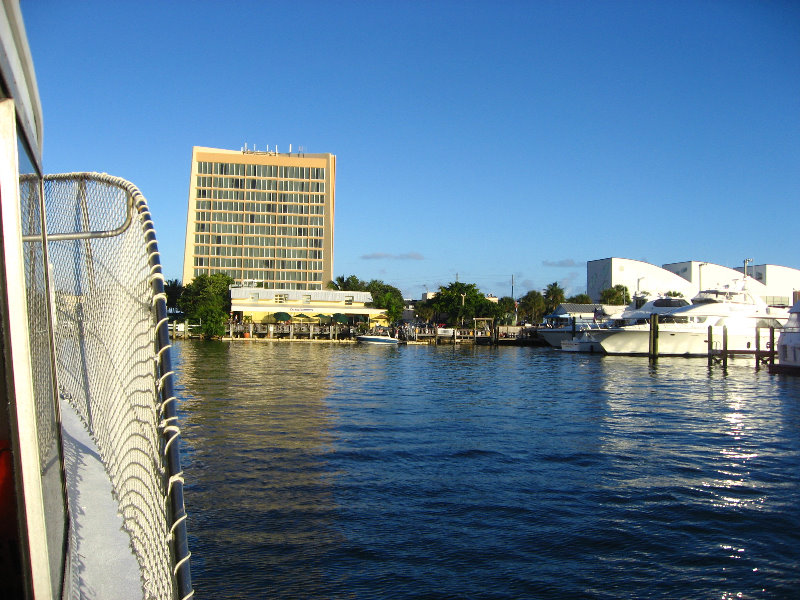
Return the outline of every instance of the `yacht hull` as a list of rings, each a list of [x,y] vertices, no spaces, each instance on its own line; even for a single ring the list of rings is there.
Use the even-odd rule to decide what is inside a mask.
[[[659,327],[658,342],[658,354],[662,356],[708,356],[708,328],[677,328],[663,325]],[[649,326],[640,328],[627,327],[608,331],[599,341],[604,351],[609,354],[620,355],[649,355]],[[754,352],[757,346],[755,329],[729,329],[727,333],[727,349],[732,352]],[[712,327],[712,346],[714,350],[723,350],[723,327]],[[766,350],[769,340],[768,334],[765,329],[761,334],[759,347]]]
[[[387,336],[369,335],[361,335],[356,337],[356,340],[361,343],[371,344],[390,345],[397,345],[399,342],[399,340]]]
[[[581,331],[581,327],[574,331],[571,327],[566,328],[541,328],[537,330],[537,335],[546,341],[548,345],[557,348],[561,348],[562,344],[562,341],[568,341],[572,339],[574,334]]]

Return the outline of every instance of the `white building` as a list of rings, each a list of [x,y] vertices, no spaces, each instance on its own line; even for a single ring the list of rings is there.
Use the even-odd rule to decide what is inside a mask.
[[[599,301],[601,291],[621,284],[626,286],[631,294],[647,291],[651,294],[664,294],[668,292],[680,292],[687,300],[703,289],[741,286],[743,280],[743,268],[731,268],[707,262],[689,261],[666,264],[660,267],[642,261],[619,258],[608,258],[587,262],[587,294],[595,301]],[[747,274],[752,278],[748,281],[748,289],[765,300],[768,304],[779,306],[789,306],[800,297],[800,270],[775,265],[748,266]]]
[[[800,300],[800,270],[777,265],[762,265],[748,266],[746,273],[766,286],[766,300],[769,304],[791,306]],[[740,272],[742,269],[737,268]]]
[[[677,292],[688,298],[693,297],[697,291],[697,287],[679,275],[657,266],[642,261],[620,258],[607,258],[587,262],[587,293],[594,302],[600,302],[601,291],[619,285],[624,285],[632,295],[637,292],[648,292],[654,295],[669,292]]]

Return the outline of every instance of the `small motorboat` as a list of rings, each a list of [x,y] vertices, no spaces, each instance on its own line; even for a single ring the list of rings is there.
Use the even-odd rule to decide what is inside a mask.
[[[371,344],[398,344],[399,340],[388,335],[389,334],[383,334],[377,333],[375,334],[368,334],[360,335],[356,336],[357,342]]]
[[[585,333],[570,340],[561,340],[561,350],[570,352],[599,353],[603,352],[602,346],[589,333]]]

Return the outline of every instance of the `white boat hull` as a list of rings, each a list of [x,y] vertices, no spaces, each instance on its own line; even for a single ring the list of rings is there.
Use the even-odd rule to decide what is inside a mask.
[[[782,367],[795,367],[800,370],[800,331],[793,331],[787,332],[782,332],[778,342],[777,363]]]
[[[563,340],[561,343],[561,350],[568,352],[593,353],[602,353],[603,351],[602,347],[599,342],[592,340],[585,340],[580,339],[576,340]]]
[[[708,327],[689,328],[664,324],[659,327],[658,340],[658,354],[664,356],[708,356]],[[619,355],[647,355],[649,351],[649,326],[633,326],[607,331],[600,335],[600,343],[605,353]],[[744,329],[729,328],[727,334],[727,350],[734,352],[753,352],[757,347],[755,327]],[[723,350],[723,327],[712,327],[712,346],[714,350]],[[769,341],[769,330],[761,329],[759,348],[766,351]]]
[[[399,343],[398,339],[385,336],[380,336],[362,335],[356,337],[356,340],[361,343],[371,344],[390,345],[395,345]]]
[[[541,328],[537,330],[537,335],[544,340],[551,346],[557,348],[561,348],[562,341],[567,341],[572,339],[575,332],[571,327],[567,328]]]

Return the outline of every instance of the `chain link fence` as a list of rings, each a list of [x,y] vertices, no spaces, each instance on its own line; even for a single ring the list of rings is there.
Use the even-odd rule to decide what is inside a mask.
[[[92,172],[44,176],[44,189],[52,283],[55,300],[55,345],[59,391],[79,415],[98,448],[113,489],[133,549],[139,563],[144,597],[168,600],[192,597],[181,471],[177,443],[179,433],[173,389],[165,295],[155,233],[145,199],[135,186],[121,179]]]

